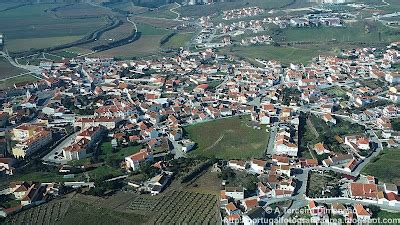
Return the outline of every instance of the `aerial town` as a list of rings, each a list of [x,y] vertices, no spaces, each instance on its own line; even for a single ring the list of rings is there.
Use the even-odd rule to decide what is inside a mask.
[[[352,55],[352,61],[346,57],[320,57],[310,66],[295,65],[285,68],[275,61],[264,62],[265,67],[256,67],[246,62],[218,54],[209,49],[198,52],[183,51],[174,57],[160,60],[115,62],[111,59],[98,59],[88,58],[43,65],[43,73],[46,79],[3,92],[2,97],[10,100],[2,104],[1,124],[12,139],[3,138],[3,143],[14,143],[2,150],[9,153],[1,158],[1,172],[7,176],[18,176],[18,168],[28,165],[35,159],[56,167],[67,180],[95,167],[102,167],[109,162],[91,163],[95,157],[99,157],[98,145],[110,140],[111,151],[138,146],[136,153],[122,155],[124,159],[116,160],[116,167],[125,171],[122,180],[140,170],[143,163],[149,162],[153,167],[160,168],[154,176],[140,183],[126,183],[134,188],[154,196],[167,189],[175,174],[169,170],[169,160],[185,157],[196,151],[196,142],[185,135],[184,127],[213,120],[239,116],[247,119],[248,127],[270,131],[266,157],[243,160],[211,160],[217,171],[230,170],[251,174],[258,178],[255,191],[248,193],[244,187],[230,187],[229,178],[224,181],[220,194],[221,215],[230,220],[241,217],[245,219],[257,214],[259,208],[277,202],[296,199],[295,207],[309,207],[312,217],[321,221],[330,217],[324,210],[328,208],[355,209],[356,214],[341,212],[336,213],[345,217],[370,218],[371,212],[359,203],[373,204],[385,208],[396,208],[400,206],[397,186],[392,183],[384,183],[371,176],[360,175],[361,169],[386,146],[391,148],[398,147],[400,135],[394,129],[391,119],[400,117],[398,85],[400,74],[390,70],[390,65],[400,62],[399,43],[392,43],[385,51],[382,58],[377,58],[377,49],[358,49],[341,52],[342,56]],[[3,210],[3,215],[11,214],[26,207],[40,204],[60,195],[60,182],[45,183],[23,180],[11,183],[2,193],[13,196],[21,205]],[[305,143],[308,153],[299,158],[299,126],[307,126],[311,133],[319,134],[319,126],[332,130],[331,136],[324,136],[319,143]],[[62,182],[71,188],[93,187],[92,177],[86,177],[79,182]],[[326,183],[314,190],[307,190],[307,183],[314,177],[328,178]],[[366,84],[381,82],[386,86],[371,88]],[[349,123],[350,130],[339,129]]]
[[[191,39],[191,48],[182,48],[169,54],[144,58],[118,59],[114,57],[96,57],[90,54],[76,57],[66,57],[60,60],[42,60],[35,66],[23,66],[41,78],[34,81],[21,82],[0,90],[0,224],[72,224],[87,216],[88,224],[116,223],[131,224],[300,224],[400,224],[400,179],[397,168],[400,163],[400,38],[385,45],[372,45],[368,47],[341,48],[333,54],[319,54],[309,63],[283,63],[278,60],[257,57],[252,60],[222,51],[227,46],[244,47],[279,46],[279,37],[265,33],[272,24],[280,33],[288,29],[339,28],[346,26],[349,20],[358,20],[357,16],[350,13],[328,12],[262,17],[267,12],[263,8],[250,6],[222,11],[218,22],[207,16],[198,17],[199,32]],[[11,58],[6,49],[7,43],[0,34],[0,51],[5,59]]]

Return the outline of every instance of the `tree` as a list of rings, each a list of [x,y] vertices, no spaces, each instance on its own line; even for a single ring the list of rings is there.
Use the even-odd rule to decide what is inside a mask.
[[[152,163],[148,161],[145,161],[141,163],[140,166],[142,172],[145,176],[147,180],[148,179],[155,176],[155,175],[159,173],[159,169],[152,166]]]
[[[227,168],[222,170],[220,175],[219,176],[221,179],[226,180],[234,179],[236,175],[236,174],[231,168]]]

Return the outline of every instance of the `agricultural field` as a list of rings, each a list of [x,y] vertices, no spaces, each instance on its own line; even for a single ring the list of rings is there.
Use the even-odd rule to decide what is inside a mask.
[[[123,39],[128,38],[135,32],[134,27],[131,23],[127,22],[124,21],[121,25],[111,30],[105,32],[101,35],[99,39],[93,42],[86,44],[77,46],[80,48],[88,49],[88,50],[98,46],[106,45]]]
[[[377,214],[377,218],[380,218],[381,221],[383,221],[383,219],[395,219],[399,220],[400,216],[400,213],[397,212],[397,213],[390,212],[382,210],[380,210]],[[395,224],[394,222],[393,224]]]
[[[258,129],[253,128],[249,123],[249,117],[232,117],[218,120],[191,125],[185,128],[189,138],[197,143],[197,148],[190,153],[197,156],[214,157],[224,159],[245,159],[255,157],[260,157],[264,154],[269,138],[269,133],[265,131],[265,127]]]
[[[375,176],[380,181],[393,183],[400,186],[400,177],[398,173],[398,169],[400,165],[400,148],[394,149],[385,149],[376,157],[370,161],[362,171],[362,174]]]
[[[132,2],[116,2],[114,3],[106,3],[106,6],[113,9],[117,11],[120,11],[127,12],[134,15],[141,14],[149,11],[149,8],[137,6]]]
[[[177,6],[174,4],[168,4],[155,9],[152,9],[149,11],[141,14],[141,16],[146,17],[150,17],[168,19],[175,19],[177,16],[178,15],[174,13],[169,10]]]
[[[0,58],[0,80],[3,80],[1,79],[12,77],[19,74],[27,72],[27,71],[24,70],[19,68],[15,67],[8,62],[5,58],[1,57]]]
[[[198,17],[202,16],[213,15],[221,13],[221,11],[228,10],[245,7],[256,6],[269,10],[270,9],[279,9],[289,7],[298,1],[292,0],[251,0],[247,1],[233,0],[234,1],[220,2],[208,5],[184,6],[178,9],[182,16],[183,17],[192,17],[190,16]],[[304,0],[299,0],[299,2],[307,2]]]
[[[52,11],[55,15],[56,17],[63,18],[83,18],[96,17],[100,17],[114,14],[109,9],[101,7],[97,7],[93,5],[81,3],[77,3],[79,4],[71,4],[59,7],[52,9]]]
[[[11,52],[17,52],[26,49],[41,47],[50,47],[59,44],[61,40],[62,42],[76,40],[77,37],[83,36],[106,25],[108,21],[103,17],[77,18],[58,18],[52,11],[52,9],[63,6],[63,4],[35,4],[31,5],[27,5],[5,11],[0,12],[0,22],[1,32],[6,36],[6,47],[10,43],[12,47],[7,49]],[[21,47],[24,49],[19,49],[19,43],[22,43],[27,42]]]
[[[93,54],[94,57],[118,57],[125,58],[140,57],[152,55],[160,53],[160,42],[164,36],[168,34],[167,30],[159,28],[149,25],[141,23],[137,23],[138,34],[141,36],[138,40],[129,44],[121,46],[100,52]]]
[[[120,224],[141,224],[147,221],[142,215],[132,213],[128,213],[113,209],[109,206],[105,204],[92,204],[95,202],[105,202],[94,196],[91,203],[86,202],[84,201],[91,198],[83,195],[77,195],[75,198],[72,194],[66,198],[52,201],[48,203],[26,210],[25,210],[10,217],[6,220],[5,224],[100,224],[109,224],[113,223]],[[120,203],[121,199],[110,199],[110,203],[116,202]],[[81,219],[85,217],[85,221]]]
[[[183,224],[197,224],[201,223],[210,224],[217,224],[219,219],[218,218],[219,210],[217,197],[214,195],[204,194],[182,191],[172,191],[161,194],[160,196],[140,196],[131,202],[130,209],[135,212],[144,212],[147,216],[151,217],[152,224],[168,224],[172,223]]]
[[[167,42],[162,45],[162,48],[167,49],[174,49],[182,47],[185,47],[187,43],[191,40],[194,34],[194,33],[189,32],[187,33],[178,33],[171,37]]]
[[[291,63],[296,63],[307,64],[311,62],[313,58],[319,56],[320,54],[329,55],[334,55],[334,49],[327,46],[323,47],[318,45],[312,46],[298,46],[300,47],[284,46],[280,47],[264,45],[258,46],[239,46],[226,48],[221,50],[222,53],[227,54],[232,54],[238,57],[243,58],[249,59],[249,60],[253,59],[275,60],[279,61],[283,64],[288,65]]]
[[[218,173],[212,172],[211,173],[211,169],[209,169],[209,170],[196,179],[189,185],[185,187],[185,190],[192,192],[200,193],[205,194],[219,195],[221,188],[221,180],[218,176]]]
[[[64,36],[60,37],[54,37],[38,38],[16,39],[12,39],[7,41],[7,49],[12,52],[19,52],[31,50],[33,48],[39,49],[42,48],[54,47],[60,45],[67,44],[81,39],[84,36]]]
[[[136,16],[133,18],[135,22],[140,23],[146,24],[155,27],[165,29],[171,29],[183,23],[175,20],[149,17],[140,16]]]
[[[349,24],[344,27],[327,27],[305,28],[294,28],[284,29],[280,35],[273,40],[288,42],[304,42],[325,43],[333,41],[340,43],[344,42],[348,42],[379,43],[384,43],[393,41],[398,39],[397,31],[386,27],[378,22],[376,23],[360,23]],[[381,37],[379,37],[379,33],[381,33]]]

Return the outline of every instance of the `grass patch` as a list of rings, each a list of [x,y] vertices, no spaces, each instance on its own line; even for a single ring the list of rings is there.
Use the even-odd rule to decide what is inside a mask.
[[[60,37],[52,37],[38,38],[16,39],[12,39],[7,42],[7,47],[9,51],[14,52],[18,52],[27,51],[33,49],[39,49],[43,48],[54,47],[60,45],[67,44],[78,40],[82,38],[84,36],[64,36]]]
[[[11,78],[6,80],[0,81],[0,90],[14,87],[14,84],[26,83],[33,82],[39,80],[35,77],[27,74],[28,75],[24,75],[16,77]]]
[[[190,41],[193,36],[193,33],[178,33],[169,39],[166,43],[162,45],[163,48],[168,49],[174,49],[182,47],[185,47],[186,43]]]
[[[13,43],[13,39],[20,42],[25,39],[28,40],[23,47],[29,49],[30,47],[35,48],[35,44],[38,42],[45,44],[44,40],[39,38],[64,38],[82,36],[102,27],[107,23],[105,18],[100,15],[93,17],[65,18],[61,18],[54,14],[52,9],[58,7],[66,6],[63,4],[34,4],[23,6],[9,10],[0,13],[0,22],[1,32],[6,36],[6,46],[8,42]],[[48,39],[49,46],[52,46],[58,42],[54,39]],[[33,38],[34,42],[29,41],[29,40]]]
[[[110,141],[106,141],[101,144],[99,158],[101,160],[109,161],[112,160],[122,160],[127,156],[131,155],[138,152],[143,148],[139,145],[135,146],[130,146],[121,148],[121,147],[116,148],[115,150],[113,149]]]
[[[254,129],[248,126],[249,118],[247,117],[237,117],[215,120],[214,121],[197,124],[186,127],[184,128],[190,138],[197,143],[197,149],[191,153],[194,155],[209,157],[214,157],[224,159],[243,159],[263,156],[269,139],[269,133],[266,132],[264,127],[260,129]]]
[[[339,179],[337,177],[333,176],[330,174],[321,174],[314,172],[310,172],[309,177],[309,179],[307,189],[307,196],[310,197],[338,197],[340,194],[340,188],[338,183]]]
[[[400,217],[400,213],[395,213],[382,210],[380,210],[377,215],[377,218],[384,219],[399,219]]]
[[[236,57],[253,59],[258,58],[266,60],[277,60],[283,64],[288,65],[291,63],[297,63],[306,64],[310,63],[313,58],[321,54],[333,54],[333,50],[325,47],[319,46],[310,46],[288,47],[280,47],[264,45],[258,46],[240,46],[232,47],[228,49],[223,49],[222,52],[232,54],[238,56]]]
[[[342,97],[346,96],[346,89],[345,91],[342,87],[336,86],[332,86],[334,87],[330,87],[322,90],[324,92],[328,94],[329,95],[337,97]]]
[[[334,40],[340,43],[345,42],[361,42],[372,43],[389,42],[393,41],[398,38],[398,35],[390,29],[379,23],[365,24],[367,23],[354,23],[356,24],[351,24],[345,27],[325,27],[303,28],[291,28],[283,30],[279,37],[284,39],[284,41],[293,42],[319,42],[326,43]],[[379,31],[381,34],[381,39],[379,39]],[[370,29],[366,29],[367,26]]]
[[[381,181],[385,182],[394,183],[397,185],[400,185],[400,176],[398,172],[398,169],[400,165],[400,149],[399,148],[395,149],[385,149],[376,157],[370,161],[362,171],[363,174],[371,175],[377,177]]]
[[[2,57],[0,57],[0,79],[2,79],[14,76],[28,71],[15,67],[8,62],[8,60]]]

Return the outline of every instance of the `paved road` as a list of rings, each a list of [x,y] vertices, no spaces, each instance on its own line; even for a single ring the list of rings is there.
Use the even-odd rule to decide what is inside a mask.
[[[186,157],[186,153],[182,151],[182,147],[178,142],[171,139],[169,139],[173,145],[173,151],[172,149],[171,153],[174,154],[174,158],[177,159],[177,158]]]
[[[275,126],[271,127],[270,134],[269,142],[267,148],[267,155],[273,155],[274,153],[274,146],[277,130],[277,125],[273,125]]]
[[[56,154],[62,152],[64,148],[72,144],[74,141],[76,137],[80,132],[76,132],[68,137],[57,146],[48,154],[44,157],[42,159],[43,161],[51,163],[62,164],[67,164],[68,161],[61,157],[59,155],[57,159],[54,158]]]
[[[398,205],[397,207],[395,206],[384,205],[371,202],[366,202],[361,200],[349,199],[331,198],[329,199],[325,199],[323,200],[319,199],[315,201],[318,202],[331,204],[333,203],[352,204],[358,204],[356,203],[367,205],[374,205],[378,206],[383,209],[393,211],[399,212],[400,211],[400,207]]]
[[[0,51],[0,55],[9,61],[9,63],[15,67],[23,69],[29,71],[29,72],[37,75],[41,75],[42,71],[42,70],[39,66],[27,65],[22,65],[16,62],[12,59],[8,53],[7,49],[5,48],[4,47],[4,51]],[[39,76],[35,76],[36,78],[41,79],[43,78]]]

